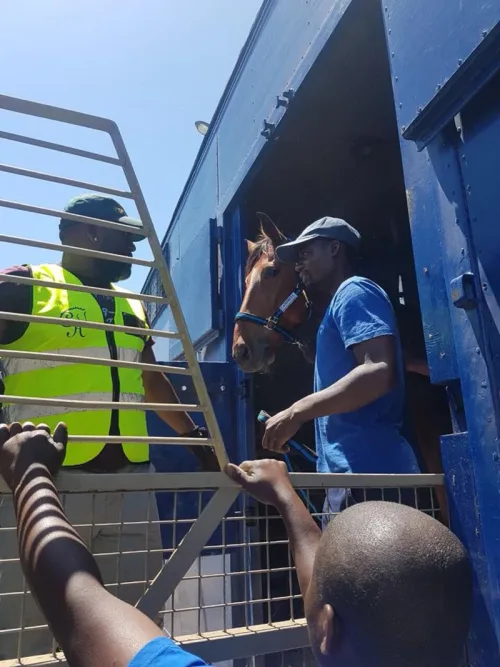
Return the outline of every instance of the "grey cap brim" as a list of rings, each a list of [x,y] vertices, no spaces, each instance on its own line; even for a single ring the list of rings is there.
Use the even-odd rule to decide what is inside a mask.
[[[117,222],[134,228],[138,230],[143,230],[143,226],[141,221],[137,219],[128,216],[124,216],[119,218]],[[131,233],[130,236],[133,242],[138,242],[142,241],[146,239],[146,237],[142,235],[138,235]]]
[[[300,249],[302,248],[314,239],[322,237],[322,235],[316,233],[295,240],[279,246],[276,249],[276,253],[279,260],[286,263],[293,263],[297,261],[299,257]]]

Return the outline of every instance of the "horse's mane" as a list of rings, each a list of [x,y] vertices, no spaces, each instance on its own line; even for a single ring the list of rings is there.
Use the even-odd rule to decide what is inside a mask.
[[[271,255],[274,247],[272,239],[261,232],[256,240],[248,257],[245,270],[245,275],[248,275],[253,269],[262,256],[267,256]]]

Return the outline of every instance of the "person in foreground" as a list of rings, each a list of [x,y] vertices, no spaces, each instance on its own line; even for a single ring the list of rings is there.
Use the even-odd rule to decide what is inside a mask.
[[[273,459],[226,466],[226,473],[259,501],[277,507],[285,522],[303,599],[312,648],[319,665],[341,667],[461,667],[470,620],[472,601],[472,574],[466,551],[456,536],[439,522],[411,507],[380,501],[361,503],[341,512],[322,533],[293,488],[284,463]]]
[[[52,438],[47,426],[15,423],[10,426],[0,425],[0,471],[12,492],[17,520],[20,559],[28,582],[43,612],[71,667],[155,667],[164,665],[170,667],[202,667],[206,664],[197,657],[183,650],[161,632],[156,624],[136,608],[115,597],[104,588],[98,567],[93,557],[65,516],[53,480],[64,459],[67,441],[67,427],[59,423]]]

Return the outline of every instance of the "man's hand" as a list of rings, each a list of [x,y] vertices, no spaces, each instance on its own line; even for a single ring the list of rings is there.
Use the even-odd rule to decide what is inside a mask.
[[[26,423],[22,426],[18,423],[12,423],[10,427],[4,424],[0,425],[0,472],[13,492],[29,468],[35,463],[46,467],[51,474],[55,475],[60,468],[64,459],[68,436],[66,424],[59,423],[51,437],[49,428],[43,424],[36,426],[31,423]]]
[[[293,405],[292,407],[280,412],[273,416],[266,422],[264,435],[262,444],[264,449],[282,453],[287,453],[290,449],[286,446],[286,442],[291,439],[302,425],[303,421]]]
[[[279,508],[296,495],[290,480],[286,466],[283,462],[267,459],[256,461],[246,461],[238,466],[229,463],[224,470],[231,479],[241,485],[244,490],[248,492],[259,502],[272,505]]]

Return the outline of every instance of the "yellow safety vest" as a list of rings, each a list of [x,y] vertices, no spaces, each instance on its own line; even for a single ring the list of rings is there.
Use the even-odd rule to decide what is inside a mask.
[[[61,325],[31,322],[22,337],[13,343],[5,345],[4,349],[36,351],[139,362],[145,343],[145,332],[139,328],[147,326],[143,308],[139,300],[116,297],[114,325],[139,326],[137,335],[88,328],[72,325],[72,319],[104,322],[103,313],[95,297],[89,293],[58,288],[56,283],[82,284],[73,274],[58,265],[31,266],[33,278],[54,282],[54,287],[33,286],[33,298],[32,315],[60,318]],[[3,359],[5,393],[12,395],[75,399],[99,402],[103,401],[140,402],[145,399],[141,370],[96,365],[27,359],[14,357]],[[146,417],[144,411],[130,410],[96,410],[30,405],[11,404],[3,406],[7,421],[45,423],[53,429],[59,421],[65,421],[71,435],[100,435],[147,436]],[[68,444],[64,465],[71,466],[84,464],[94,459],[102,450],[105,442]],[[149,460],[149,445],[145,443],[125,443],[122,448],[129,462],[145,462]]]

